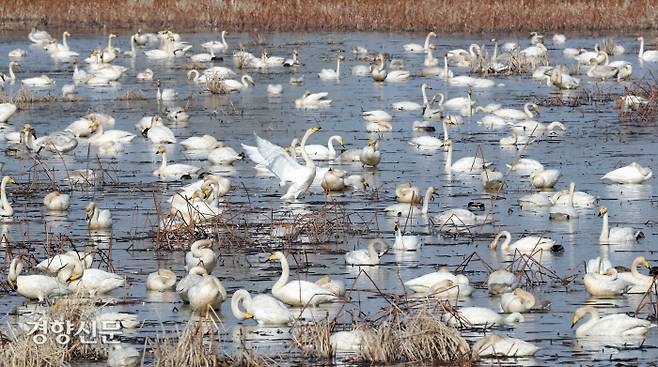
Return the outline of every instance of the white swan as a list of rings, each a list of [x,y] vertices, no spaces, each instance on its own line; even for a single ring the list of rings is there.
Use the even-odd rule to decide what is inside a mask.
[[[462,307],[457,310],[457,317],[451,313],[447,313],[443,315],[443,319],[448,325],[456,327],[461,326],[476,328],[486,328],[498,325],[511,325],[524,321],[524,317],[519,313],[514,313],[504,316],[488,308],[480,307]]]
[[[494,295],[512,292],[515,289],[519,287],[519,281],[517,277],[512,273],[508,271],[503,269],[499,269],[491,273],[488,278],[487,283],[488,290],[490,294]]]
[[[469,296],[473,293],[473,288],[470,284],[469,280],[466,276],[461,274],[455,275],[445,270],[439,270],[439,271],[426,274],[408,281],[404,282],[405,287],[406,287],[417,293],[430,294],[434,292],[439,287],[441,282],[448,281],[452,283],[451,287],[457,286],[460,296]]]
[[[181,147],[185,150],[189,150],[193,151],[198,150],[204,151],[222,147],[225,146],[223,142],[219,141],[213,136],[206,134],[199,137],[195,136],[186,139],[180,142]]]
[[[533,119],[534,115],[533,111],[539,115],[539,107],[534,103],[529,102],[524,104],[523,111],[515,109],[509,108],[499,109],[493,112],[493,114],[502,118],[509,119]]]
[[[397,203],[386,207],[384,210],[387,216],[398,216],[403,217],[425,215],[429,213],[429,203],[436,192],[436,188],[430,185],[426,190],[423,200],[423,204],[422,208],[417,207],[414,202],[401,203]]]
[[[78,141],[76,137],[71,132],[67,131],[60,131],[39,138],[33,141],[33,145],[36,150],[38,146],[39,150],[44,149],[56,153],[66,153],[75,149],[78,145]]]
[[[404,44],[403,49],[408,52],[419,53],[428,51],[430,45],[430,41],[431,37],[437,37],[436,33],[432,31],[427,34],[424,45],[417,44],[413,43]]]
[[[55,80],[54,80],[46,75],[40,75],[42,76],[24,79],[21,81],[23,85],[30,87],[44,87],[49,86],[55,84]]]
[[[238,320],[253,319],[260,325],[287,325],[293,320],[293,316],[285,304],[271,296],[266,294],[259,294],[253,297],[244,289],[239,289],[233,295],[231,301],[231,309],[233,314]],[[240,309],[240,303],[245,308],[245,312]]]
[[[573,206],[577,208],[586,208],[591,207],[595,204],[598,199],[597,197],[582,191],[575,191],[575,182],[570,182],[569,189],[559,191],[550,196],[552,203],[556,205],[569,205],[570,202],[573,202]],[[571,199],[571,187],[573,184],[574,190],[573,195],[573,199]]]
[[[511,244],[512,237],[509,231],[504,230],[499,232],[489,246],[489,249],[496,250],[500,238],[504,236],[505,240],[501,245],[502,252],[513,253],[517,251],[525,253],[530,253],[538,251],[551,251],[555,244],[554,240],[545,237],[531,236],[524,237]]]
[[[206,63],[211,62],[214,60],[219,60],[220,58],[215,55],[214,50],[213,48],[208,48],[209,53],[201,53],[190,56],[190,60],[193,62],[200,63]]]
[[[85,209],[86,219],[89,229],[106,229],[112,227],[112,222],[111,213],[109,209],[99,209],[95,202],[90,202]]]
[[[155,272],[150,273],[147,278],[146,283],[146,289],[150,291],[166,291],[171,289],[175,287],[176,281],[176,275],[173,271],[164,268],[160,268]]]
[[[394,226],[395,236],[394,248],[397,250],[412,251],[417,250],[420,246],[421,242],[418,236],[414,235],[403,235],[401,231],[400,226],[397,220]]]
[[[552,220],[570,220],[578,218],[578,213],[574,207],[574,200],[575,184],[573,181],[569,186],[569,195],[568,202],[564,204],[562,203],[557,203],[552,206],[549,211],[549,218]]]
[[[322,69],[319,74],[318,73],[320,79],[325,80],[336,80],[340,79],[340,65],[341,61],[344,61],[345,59],[344,55],[340,54],[337,57],[337,61],[336,68],[335,70],[331,69]]]
[[[86,253],[74,251],[67,251],[66,253],[53,256],[44,260],[37,264],[36,268],[51,275],[57,275],[60,270],[70,263],[76,266],[83,266],[87,269],[92,266],[94,258],[94,252],[88,252]]]
[[[535,355],[539,348],[534,344],[515,338],[505,336],[493,335],[488,335],[476,341],[472,348],[473,355],[480,357],[527,357]]]
[[[545,167],[541,163],[533,159],[525,158],[519,158],[514,161],[510,164],[505,165],[512,171],[515,171],[522,175],[529,175],[533,172],[539,169],[543,169]]]
[[[400,203],[420,203],[420,192],[417,186],[413,186],[409,183],[402,183],[397,185],[395,191],[396,196],[396,200]]]
[[[185,257],[185,269],[189,272],[193,267],[200,266],[204,267],[208,274],[212,272],[216,265],[216,253],[212,250],[213,240],[207,239],[195,241],[191,246]]]
[[[343,353],[356,353],[361,352],[362,345],[364,336],[364,332],[360,330],[352,330],[350,331],[340,331],[332,333],[329,338],[329,342],[331,346],[331,350],[334,352]]]
[[[75,267],[71,270],[73,264],[68,264],[63,271],[71,273],[73,277],[68,284],[69,290],[74,293],[93,296],[108,293],[115,289],[125,285],[125,278],[117,274],[94,268],[86,269]]]
[[[467,92],[467,97],[458,97],[446,100],[442,105],[443,108],[453,110],[460,110],[464,108],[470,108],[476,103],[472,96],[472,93],[469,89]]]
[[[518,134],[533,136],[541,136],[547,132],[551,132],[557,129],[564,131],[567,129],[561,122],[557,121],[552,122],[549,124],[543,124],[539,122],[532,120],[525,120],[518,122],[512,122],[508,124],[511,129]]]
[[[637,40],[640,41],[640,47],[638,55],[638,58],[643,61],[652,62],[658,61],[658,51],[656,50],[649,50],[645,51],[644,48],[644,37],[638,37]]]
[[[175,144],[177,140],[170,128],[164,125],[160,116],[157,115],[152,118],[150,127],[146,131],[146,136],[152,143],[157,144]]]
[[[107,365],[110,367],[135,367],[139,365],[142,358],[142,354],[134,347],[126,347],[120,344],[114,344],[109,348],[108,354]]]
[[[280,279],[272,286],[272,293],[274,297],[289,305],[296,306],[316,306],[323,303],[333,302],[337,300],[337,296],[329,290],[314,283],[303,280],[296,280],[288,283],[289,273],[289,267],[288,262],[284,254],[278,251],[269,256],[268,261],[280,260],[281,264],[282,272]]]
[[[244,157],[244,153],[237,153],[233,148],[224,146],[216,148],[209,152],[208,156],[208,160],[211,164],[218,165],[230,165],[237,160],[242,160]]]
[[[642,274],[638,272],[638,267],[641,266],[647,269],[651,269],[649,262],[642,256],[637,256],[632,263],[629,272],[621,272],[617,274],[619,278],[631,284],[631,288],[626,293],[639,294],[645,294],[651,287],[654,283],[654,277],[648,275]]]
[[[180,280],[177,284],[175,289],[177,293],[184,302],[189,303],[188,292],[190,288],[198,283],[202,280],[204,276],[208,274],[204,267],[198,266],[190,269],[187,275]]]
[[[294,48],[292,51],[292,58],[288,59],[285,60],[283,64],[284,67],[291,67],[300,65],[301,63],[299,59],[299,52],[298,48]]]
[[[483,184],[485,190],[489,190],[496,191],[500,190],[505,181],[505,177],[503,173],[496,171],[492,168],[485,168],[480,175],[480,178]]]
[[[229,46],[225,38],[225,36],[229,34],[227,31],[223,30],[221,33],[221,41],[210,41],[202,43],[201,46],[204,48],[211,50],[215,52],[220,52],[225,51],[229,49]]]
[[[411,111],[420,110],[424,108],[428,105],[428,99],[426,93],[426,89],[433,89],[430,85],[426,83],[422,83],[421,88],[421,92],[423,100],[422,105],[415,102],[408,101],[398,102],[392,103],[392,107],[397,110]]]
[[[604,183],[615,184],[613,183],[622,184],[640,184],[652,177],[652,170],[649,168],[641,166],[638,162],[633,162],[628,165],[614,170],[606,174],[601,178]]]
[[[465,173],[474,174],[480,174],[488,164],[483,158],[477,157],[463,157],[459,159],[453,163],[452,160],[453,148],[453,144],[451,140],[449,140],[444,143],[448,146],[447,158],[446,156],[445,167],[446,171],[451,172]]]
[[[522,313],[529,312],[535,304],[535,297],[531,293],[520,288],[516,288],[513,292],[501,294],[501,309],[506,313],[512,313],[517,312]]]
[[[435,137],[425,135],[412,138],[409,143],[416,146],[421,149],[433,149],[441,147],[447,145],[449,141],[448,129],[447,125],[451,123],[451,119],[446,119],[442,122],[443,134],[443,140]]]
[[[55,191],[48,194],[44,197],[43,202],[47,209],[53,211],[63,211],[67,210],[70,206],[70,196],[67,194],[62,194],[57,191]]]
[[[9,202],[7,198],[6,189],[6,184],[16,184],[15,180],[9,176],[4,176],[0,185],[0,203],[3,205],[0,209],[0,216],[11,216],[14,214],[14,210]]]
[[[384,240],[380,239],[373,239],[368,243],[367,249],[363,249],[351,251],[345,254],[345,260],[346,264],[353,265],[375,265],[379,264],[381,256],[383,256],[388,250],[388,244]],[[381,251],[377,252],[375,247],[378,243],[380,245]]]
[[[263,163],[275,176],[279,178],[281,184],[289,184],[286,193],[280,198],[284,200],[296,200],[303,196],[313,182],[316,174],[316,167],[313,161],[307,153],[305,149],[302,149],[302,155],[306,165],[301,165],[289,155],[280,147],[271,143],[266,140],[261,138],[256,135],[257,144],[257,148],[264,161],[255,163]],[[307,141],[313,133],[320,131],[320,127],[314,127],[307,130],[301,142],[301,148],[305,146]]]
[[[530,179],[533,186],[537,189],[542,189],[553,188],[561,175],[560,171],[556,169],[545,169],[543,168],[536,170],[530,174]]]
[[[231,79],[220,80],[221,85],[225,88],[230,92],[241,91],[249,88],[250,87],[255,85],[253,78],[249,75],[244,74],[239,81]]]
[[[370,110],[372,111],[368,111],[362,112],[362,119],[366,122],[392,121],[392,116],[388,113],[386,111],[380,110]]]
[[[70,292],[64,283],[69,281],[66,273],[62,272],[58,274],[57,278],[45,275],[21,275],[22,270],[24,265],[19,258],[14,258],[10,264],[7,280],[12,289],[22,296],[29,299],[37,299],[42,302],[51,297],[56,296],[62,296],[66,295]]]
[[[95,117],[91,117],[92,123],[91,128],[96,130],[96,132],[88,138],[89,144],[95,145],[99,145],[108,142],[128,143],[132,141],[136,136],[126,131],[118,130],[113,130],[115,129],[105,131],[103,127],[105,125]]]
[[[336,151],[333,144],[336,142],[344,147],[344,141],[342,137],[338,135],[333,135],[327,140],[327,145],[311,144],[305,146],[304,148],[307,154],[313,159],[323,160],[330,159],[334,159],[336,156]],[[301,153],[301,146],[296,148],[298,153]]]
[[[268,94],[273,96],[282,94],[283,92],[283,86],[280,84],[268,84],[266,88],[266,90]]]
[[[41,31],[36,29],[37,28],[32,28],[31,32],[28,35],[29,40],[34,43],[39,45],[43,45],[49,43],[53,39],[51,35],[46,31],[42,30]]]
[[[228,298],[228,294],[220,281],[217,277],[210,275],[204,275],[200,281],[189,288],[187,295],[192,310],[199,312],[206,312],[210,308],[218,310],[221,303]]]
[[[632,227],[614,227],[609,230],[608,217],[608,211],[606,207],[600,207],[598,216],[603,217],[602,227],[599,239],[599,242],[603,244],[622,244],[637,243],[639,240],[644,238],[644,234]]]
[[[136,78],[139,80],[144,81],[148,81],[152,80],[154,76],[154,72],[149,68],[147,68],[143,71],[141,72],[136,75]]]
[[[614,314],[605,316],[601,318],[597,309],[591,306],[585,306],[576,310],[572,319],[572,327],[574,327],[582,318],[588,314],[592,317],[589,320],[577,328],[575,333],[577,337],[590,336],[604,336],[614,338],[643,335],[647,333],[649,328],[653,327],[650,321],[631,317],[625,314]]]
[[[325,98],[328,96],[328,92],[312,93],[308,92],[310,91],[305,91],[302,97],[295,99],[295,104],[296,108],[311,109],[319,108],[323,107],[327,107],[331,104],[332,100]]]
[[[17,108],[15,104],[11,103],[1,103],[0,106],[0,123],[5,123],[17,110]]]
[[[591,295],[595,297],[602,297],[606,298],[619,296],[628,292],[632,286],[632,284],[618,276],[617,270],[613,267],[607,269],[605,273],[586,273],[583,280],[586,291]]]
[[[165,149],[161,144],[157,149],[155,153],[162,156],[162,160],[161,164],[159,168],[153,171],[153,176],[166,177],[176,177],[174,178],[190,177],[194,175],[202,169],[200,167],[184,164],[176,163],[178,164],[167,164],[167,154]]]
[[[521,134],[521,136],[514,131],[512,131],[511,136],[502,137],[499,141],[500,146],[516,146],[517,149],[519,149],[519,146],[525,146],[535,141],[534,137]]]
[[[157,101],[168,101],[175,100],[177,97],[177,92],[173,89],[168,88],[164,89],[160,88],[161,84],[160,80],[157,80],[156,83],[157,88],[156,97]]]

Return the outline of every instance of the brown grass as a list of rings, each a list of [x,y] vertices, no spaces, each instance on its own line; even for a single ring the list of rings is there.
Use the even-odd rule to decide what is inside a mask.
[[[566,0],[544,1],[535,0],[459,1],[440,0],[434,1],[406,0],[337,0],[333,1],[287,0],[272,1],[262,0],[118,0],[114,1],[58,0],[41,1],[17,0],[0,2],[0,27],[13,30],[33,26],[96,28],[142,28],[156,29],[168,27],[191,30],[213,29],[276,31],[327,30],[335,31],[354,30],[403,31],[477,32],[549,31],[619,30],[624,31],[655,29],[658,10],[655,1],[649,0]]]

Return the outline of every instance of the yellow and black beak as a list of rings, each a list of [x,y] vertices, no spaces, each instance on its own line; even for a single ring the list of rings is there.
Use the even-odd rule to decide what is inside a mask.
[[[605,207],[601,207],[599,210],[598,216],[600,217],[604,215],[605,213],[606,215],[607,209]]]
[[[648,269],[651,269],[650,262],[649,264],[648,260],[644,260],[643,264],[641,265],[644,267]]]
[[[269,261],[273,261],[276,260],[276,256],[273,254],[269,256],[267,260],[269,263]]]
[[[8,282],[10,286],[12,289],[16,289],[17,284],[15,284],[17,283],[11,280],[8,280]]]
[[[251,313],[246,313],[243,315],[245,319],[253,319],[254,317],[255,316]]]

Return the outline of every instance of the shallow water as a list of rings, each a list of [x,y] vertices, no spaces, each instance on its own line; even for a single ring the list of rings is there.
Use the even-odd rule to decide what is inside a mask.
[[[130,68],[116,88],[77,88],[81,101],[73,103],[39,103],[12,116],[9,129],[19,129],[25,121],[31,123],[39,136],[61,129],[90,111],[109,113],[117,120],[115,128],[138,133],[133,126],[141,117],[158,113],[154,82],[138,82],[134,75],[149,66],[166,88],[176,88],[180,97],[173,105],[186,107],[192,118],[186,125],[170,125],[179,141],[188,137],[208,133],[239,150],[239,143],[254,143],[253,132],[282,146],[314,124],[323,127],[310,141],[321,145],[332,134],[342,135],[348,148],[361,148],[372,135],[364,130],[360,112],[384,108],[394,116],[394,132],[382,134],[382,162],[375,171],[355,165],[340,166],[353,173],[362,173],[379,192],[375,200],[372,195],[348,194],[327,197],[317,189],[292,209],[318,210],[328,200],[337,200],[351,213],[355,227],[370,227],[368,238],[340,235],[338,243],[318,244],[286,243],[286,253],[295,252],[302,267],[293,266],[293,275],[311,279],[327,274],[355,285],[349,309],[371,315],[387,304],[377,292],[403,294],[402,282],[444,266],[453,269],[474,251],[495,268],[505,265],[510,259],[487,249],[493,233],[507,228],[516,240],[522,234],[540,234],[554,239],[565,248],[563,253],[546,256],[542,264],[562,277],[577,274],[575,283],[564,286],[549,279],[531,290],[540,300],[552,303],[550,312],[526,314],[526,322],[496,332],[533,342],[542,349],[524,364],[580,363],[609,365],[611,360],[643,364],[656,358],[657,331],[650,331],[640,350],[611,347],[614,341],[576,340],[570,326],[573,310],[586,303],[595,305],[604,314],[634,311],[642,295],[631,295],[609,300],[591,299],[582,286],[583,263],[603,251],[597,243],[601,224],[597,208],[581,210],[579,219],[566,223],[550,222],[547,211],[524,211],[517,206],[517,197],[533,190],[527,178],[511,172],[500,198],[492,205],[478,178],[446,174],[444,170],[445,151],[420,151],[406,142],[415,135],[410,124],[421,117],[416,113],[392,111],[390,103],[406,100],[420,101],[419,84],[427,82],[450,98],[465,95],[466,88],[449,86],[437,78],[415,77],[407,82],[376,84],[369,78],[351,76],[350,66],[367,62],[350,60],[344,63],[340,82],[320,81],[316,75],[322,68],[335,68],[335,51],[356,45],[404,58],[406,70],[420,71],[424,54],[404,54],[402,44],[423,41],[413,34],[265,34],[268,49],[272,55],[289,57],[292,48],[299,46],[304,67],[251,72],[257,86],[229,96],[200,95],[198,86],[185,79],[184,58],[165,61],[119,58],[114,63]],[[129,334],[127,342],[141,348],[144,337],[155,337],[163,322],[171,331],[184,326],[191,314],[174,293],[146,294],[144,287],[146,275],[160,267],[172,268],[180,278],[184,273],[184,252],[154,251],[154,234],[157,221],[153,192],[161,205],[185,182],[161,181],[151,174],[161,161],[148,141],[139,136],[115,159],[101,159],[107,184],[71,192],[72,206],[67,214],[49,215],[40,201],[52,186],[40,168],[37,188],[27,188],[34,160],[4,157],[4,173],[16,178],[19,184],[8,189],[17,214],[2,226],[15,252],[27,251],[42,259],[47,228],[50,243],[57,243],[58,234],[69,236],[78,249],[93,243],[107,250],[111,235],[89,235],[84,220],[84,206],[93,199],[103,208],[112,208],[114,224],[111,234],[112,265],[117,273],[126,276],[129,285],[110,294],[122,304],[115,309],[136,312],[145,322],[142,328]],[[601,175],[631,160],[655,168],[656,125],[621,122],[612,101],[596,102],[581,98],[579,107],[541,106],[541,122],[563,121],[568,131],[530,145],[523,154],[563,173],[557,188],[562,189],[573,179],[577,188],[600,197],[599,204],[609,208],[611,224],[628,225],[641,229],[647,237],[639,245],[610,247],[609,256],[613,264],[629,266],[635,256],[644,255],[649,261],[656,260],[653,245],[656,238],[654,178],[642,185],[624,186],[601,184]],[[469,201],[483,202],[497,224],[474,229],[475,237],[433,235],[421,220],[407,230],[423,235],[424,246],[416,252],[388,252],[377,267],[367,269],[368,277],[344,264],[343,252],[364,246],[379,228],[382,237],[393,243],[393,220],[384,216],[382,209],[395,201],[394,186],[408,180],[423,190],[429,185],[437,186],[439,195],[429,206],[433,214],[447,208],[464,208]],[[218,246],[219,265],[214,272],[231,293],[241,287],[255,293],[268,293],[280,270],[276,265],[264,262],[271,251],[282,247],[280,241],[261,241],[259,246]],[[170,160],[198,165],[231,178],[233,188],[226,201],[279,212],[289,206],[278,199],[278,185],[274,178],[256,176],[248,159],[231,167],[207,167],[207,161],[185,157],[177,144],[167,148]],[[509,134],[507,129],[489,130],[475,123],[480,114],[449,130],[455,145],[454,158],[475,155],[478,148],[501,172],[520,152],[499,146],[498,139]],[[44,51],[27,45],[25,36],[7,35],[0,42],[0,65],[6,65],[8,51],[20,46],[29,52],[20,62],[19,79],[47,73],[58,82],[51,92],[58,95],[62,85],[71,83],[72,64],[53,62]],[[473,90],[478,104],[499,103],[517,109],[529,100],[543,100],[561,93],[525,76],[491,77],[505,87]],[[247,329],[257,351],[273,356],[293,346],[286,331],[281,334],[257,328],[250,322],[236,322],[226,301],[220,310],[228,349],[234,336]],[[66,170],[98,167],[94,152],[83,138],[75,151],[60,157],[45,152],[40,156],[56,177],[60,190],[67,191]],[[474,259],[465,269],[477,292],[459,304],[498,308],[499,300],[486,294],[486,267]],[[293,101],[306,91],[326,91],[333,101],[330,108],[315,110],[295,110]],[[633,62],[635,80],[651,72],[653,65],[637,63],[638,43],[631,37],[617,38],[626,48],[626,54],[612,59]],[[72,49],[82,53],[105,44],[105,36],[75,34],[69,42]],[[582,86],[590,91],[619,94],[631,84],[612,82],[594,83],[582,74]],[[487,40],[463,38],[440,38],[436,58],[448,50]],[[5,288],[0,313],[7,315],[26,300]],[[255,55],[260,52],[246,33],[227,38],[232,47],[242,40]],[[592,47],[595,38],[570,38],[564,47]],[[183,39],[195,45],[217,37],[209,34],[183,34]],[[142,91],[147,100],[117,101],[128,89]],[[284,85],[284,95],[270,98],[264,89],[268,83]],[[549,45],[551,64],[565,62],[560,49]],[[335,313],[342,305],[322,306],[315,314]],[[292,75],[305,77],[303,86],[287,83]],[[115,45],[126,49],[129,38],[123,34]],[[249,217],[268,225],[266,213]],[[233,67],[229,54],[221,65]],[[468,73],[465,69],[452,68],[457,75]],[[239,113],[228,114],[231,102]],[[0,256],[5,265],[9,262],[4,251]],[[8,93],[17,90],[17,85],[5,88]],[[480,334],[466,331],[468,337]],[[202,52],[196,45],[192,53]]]

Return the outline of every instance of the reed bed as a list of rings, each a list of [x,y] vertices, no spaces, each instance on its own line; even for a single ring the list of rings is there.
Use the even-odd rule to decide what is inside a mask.
[[[616,104],[620,112],[620,120],[623,122],[631,122],[652,123],[656,122],[658,115],[658,80],[652,75],[633,82],[633,84],[625,90],[623,95],[617,99]],[[643,103],[631,104],[624,107],[624,101],[629,97],[632,103],[638,97],[644,99]]]
[[[19,0],[0,3],[0,23],[5,30],[46,24],[50,27],[109,28],[154,28],[173,27],[191,30],[220,28],[234,30],[285,31],[329,30],[334,31],[419,31],[434,30],[444,32],[507,32],[540,30],[565,31],[609,30],[626,31],[655,29],[658,10],[655,1],[647,0],[626,1],[622,0],[558,0],[550,2],[535,0],[509,0],[487,1],[468,0],[457,2],[445,0],[431,1],[407,0],[343,0],[319,2],[308,0],[283,0],[275,1],[245,0],[160,0],[129,0],[107,1],[60,0],[44,1]]]

